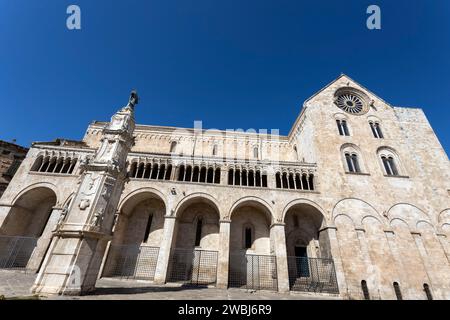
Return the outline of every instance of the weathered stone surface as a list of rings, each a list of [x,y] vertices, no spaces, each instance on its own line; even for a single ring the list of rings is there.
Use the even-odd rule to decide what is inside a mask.
[[[137,250],[135,255],[111,255],[112,264],[126,263],[132,276],[148,276],[145,265],[151,265],[155,283],[164,284],[173,274],[175,249],[215,252],[217,259],[204,267],[210,272],[217,268],[216,286],[226,288],[231,269],[240,270],[243,281],[249,281],[249,271],[270,282],[275,278],[276,290],[287,291],[301,274],[294,271],[299,265],[287,263],[295,256],[305,255],[309,258],[333,259],[341,298],[363,299],[361,281],[366,281],[372,299],[397,299],[393,283],[398,283],[404,299],[426,299],[424,284],[428,285],[435,299],[450,299],[450,184],[450,167],[448,158],[421,109],[393,107],[348,77],[342,75],[306,101],[288,136],[272,136],[261,133],[212,131],[142,125],[136,125],[119,112],[108,122],[95,122],[89,125],[82,142],[65,145],[35,143],[0,200],[0,235],[43,237],[50,247],[35,284],[49,281],[50,291],[60,292],[71,275],[65,271],[65,279],[45,273],[46,266],[55,263],[71,270],[73,260],[81,269],[81,284],[77,293],[91,290],[108,258],[107,241],[112,246],[123,246]],[[71,173],[42,172],[33,170],[40,156],[78,159]],[[277,265],[257,270],[247,262],[233,268],[229,261],[235,255],[265,255],[276,257]],[[361,114],[352,114],[341,109],[333,102],[342,88],[360,97],[363,105]],[[359,173],[350,173],[345,153],[358,156]],[[388,175],[382,157],[392,157],[397,175]],[[158,257],[139,257],[144,246],[158,248]],[[346,121],[350,136],[339,135],[336,120]],[[384,138],[375,138],[369,122],[379,123]],[[32,255],[29,265],[36,269],[42,263],[42,254]],[[195,262],[180,269],[191,271],[191,282],[200,265]],[[128,179],[114,176],[114,168],[126,168]],[[50,244],[48,229],[58,230]],[[56,217],[67,211],[60,225]],[[45,220],[51,210],[52,215],[46,227]],[[313,277],[314,269],[309,269],[309,278]],[[76,257],[68,260],[57,255]],[[241,178],[241,185],[232,184]]]

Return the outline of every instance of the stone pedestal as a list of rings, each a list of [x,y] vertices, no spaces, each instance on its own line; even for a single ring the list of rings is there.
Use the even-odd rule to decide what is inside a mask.
[[[154,282],[158,284],[163,284],[166,282],[168,267],[171,251],[174,234],[176,222],[176,217],[172,216],[165,216],[164,225],[163,237],[161,241],[156,269],[155,273]]]
[[[277,268],[278,282],[278,292],[289,292],[289,279],[288,268],[287,255],[285,233],[285,225],[281,223],[272,224],[270,231],[270,236],[275,255],[276,255]]]
[[[217,287],[219,288],[226,289],[228,286],[229,259],[230,237],[230,230],[231,220],[220,220],[219,243],[218,259],[217,274]]]

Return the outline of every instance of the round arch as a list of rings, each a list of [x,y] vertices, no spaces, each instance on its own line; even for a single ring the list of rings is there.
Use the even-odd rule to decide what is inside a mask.
[[[175,217],[179,217],[182,212],[190,205],[194,203],[200,202],[206,203],[212,206],[217,212],[220,218],[220,206],[218,202],[215,198],[208,194],[199,192],[200,193],[194,193],[189,195],[185,197],[179,202],[175,208],[174,212],[170,215],[174,215]]]
[[[275,218],[271,206],[264,200],[260,198],[256,197],[248,196],[250,197],[245,197],[238,200],[232,205],[227,216],[228,219],[232,219],[232,216],[234,212],[238,209],[242,207],[247,205],[252,206],[252,205],[264,212],[266,216],[266,217],[270,223],[271,224],[275,222]]]
[[[418,222],[422,220],[427,222],[431,224],[430,217],[426,213],[426,212],[417,206],[412,204],[406,203],[398,203],[393,205],[387,210],[387,214],[390,220],[394,220],[395,218],[400,219],[406,222],[412,231],[416,228]],[[403,208],[407,210],[401,210],[401,214],[396,212],[397,208]],[[406,215],[404,212],[406,211]]]
[[[332,216],[333,222],[337,216],[344,213],[349,216],[356,225],[361,225],[364,218],[367,218],[368,216],[372,216],[378,219],[384,226],[387,222],[380,214],[376,208],[366,201],[358,198],[349,197],[342,199],[335,204],[332,210]],[[357,205],[362,203],[367,209],[365,213],[360,209],[351,211],[358,214],[354,214],[350,215],[345,209],[343,212],[339,212],[342,210],[338,210],[340,206],[345,204],[345,202],[351,202],[347,206]]]
[[[163,202],[167,215],[167,201],[165,196],[157,189],[148,187],[143,187],[145,188],[140,188],[131,192],[124,197],[120,202],[118,206],[118,212],[122,212],[126,215],[130,215],[129,214],[137,204],[146,199],[154,198],[159,200]]]
[[[11,202],[11,205],[16,205],[19,200],[25,195],[31,191],[38,189],[47,189],[52,191],[56,198],[56,205],[58,205],[61,198],[61,196],[58,188],[54,184],[47,182],[40,182],[38,183],[32,184],[28,186],[23,189],[18,193],[15,196]]]
[[[284,207],[281,218],[279,218],[278,222],[284,222],[288,211],[293,208],[297,206],[306,205],[312,207],[318,211],[320,213],[324,220],[325,225],[327,226],[329,225],[328,220],[327,214],[325,214],[326,211],[320,206],[316,203],[308,199],[307,199],[301,198],[303,199],[296,199],[291,201]]]

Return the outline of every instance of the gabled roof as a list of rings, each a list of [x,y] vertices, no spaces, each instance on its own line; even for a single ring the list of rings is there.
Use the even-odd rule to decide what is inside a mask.
[[[294,128],[296,127],[300,119],[303,114],[306,107],[307,102],[311,100],[318,95],[323,91],[332,85],[337,81],[344,77],[355,84],[362,88],[365,91],[369,93],[377,98],[390,107],[393,108],[393,106],[364,86],[347,75],[343,73],[341,73],[341,75],[336,78],[326,85],[303,102],[303,105],[301,111],[299,115],[296,119],[289,132],[288,137],[290,137]]]
[[[303,106],[305,106],[307,102],[314,98],[315,97],[327,88],[333,84],[337,81],[344,77],[349,80],[353,82],[357,85],[359,86],[367,92],[374,96],[378,99],[382,101],[386,104],[391,107],[394,107],[389,103],[387,102],[376,94],[347,75],[343,73],[341,73],[341,75],[322,88],[307,99],[304,101]]]

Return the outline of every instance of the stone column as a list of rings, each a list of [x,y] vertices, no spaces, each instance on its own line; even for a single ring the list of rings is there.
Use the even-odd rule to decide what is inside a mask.
[[[229,259],[230,239],[230,230],[231,220],[220,220],[219,243],[218,259],[217,276],[217,287],[219,288],[226,289],[228,286]]]
[[[135,127],[134,116],[134,107],[137,102],[137,94],[133,92],[127,105],[113,115],[110,122],[104,127],[100,146],[92,158],[83,158],[80,167],[82,172],[79,178],[77,189],[72,201],[67,209],[66,218],[57,228],[54,234],[54,239],[32,289],[33,293],[40,293],[78,295],[94,290],[107,244],[111,237],[114,217],[126,177],[127,166],[126,161],[133,142],[133,132]]]
[[[228,183],[228,173],[229,167],[222,166],[224,167],[221,168],[220,183],[222,185],[227,185]],[[225,168],[228,168],[228,170],[225,170]]]
[[[158,284],[164,284],[167,279],[167,275],[171,251],[176,223],[176,216],[165,216],[164,225],[163,236],[161,240],[158,258],[156,269],[155,273],[154,282]]]
[[[287,255],[285,233],[285,223],[275,223],[271,225],[270,236],[276,258],[277,265],[278,287],[279,292],[289,292],[289,279],[288,268]]]
[[[328,236],[328,240],[330,247],[331,258],[333,259],[339,291],[342,296],[348,289],[345,277],[344,269],[341,257],[340,252],[337,236],[337,227],[333,225],[319,231],[319,233],[326,232]]]

